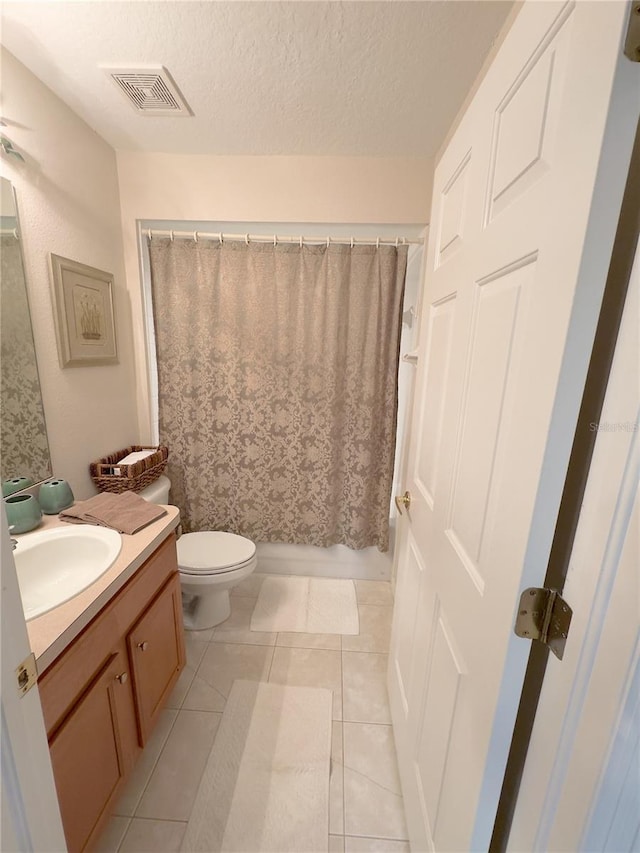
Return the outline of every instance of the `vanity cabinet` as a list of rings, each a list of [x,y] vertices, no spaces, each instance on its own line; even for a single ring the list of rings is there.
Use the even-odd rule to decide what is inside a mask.
[[[163,589],[129,634],[127,640],[132,671],[139,726],[142,742],[146,742],[167,697],[175,682],[175,673],[182,669],[181,652],[183,645],[177,635],[182,632],[182,612],[180,582],[176,575]]]
[[[171,534],[114,597],[39,679],[40,694],[48,737],[54,775],[68,848],[71,853],[89,848],[98,837],[125,782],[152,730],[156,720],[184,665],[185,659],[180,586],[177,570],[175,536]]]

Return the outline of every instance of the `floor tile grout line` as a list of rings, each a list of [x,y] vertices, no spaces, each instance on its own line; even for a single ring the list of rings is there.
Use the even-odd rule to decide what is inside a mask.
[[[391,726],[391,723],[387,723],[378,721],[362,720],[347,719],[343,719],[342,722],[350,723],[358,725],[372,725]]]
[[[269,669],[267,675],[267,683],[269,683],[275,656],[275,652],[276,646],[274,646],[270,648],[272,648],[271,659],[269,665]]]
[[[189,820],[183,820],[172,818],[159,818],[149,817],[135,816],[130,819],[131,821],[136,820],[143,821],[156,822],[176,824],[187,824]]]
[[[334,636],[338,638],[339,644],[339,648],[334,648],[329,646],[313,645],[298,645],[284,644],[279,642],[279,638],[283,635],[294,635],[303,637],[307,634],[316,636],[320,636],[314,632],[302,632],[280,631],[276,633],[276,641],[275,645],[280,648],[303,648],[311,650],[341,651],[342,639],[342,634],[333,634],[330,632],[324,632],[324,636]]]
[[[195,680],[197,672],[199,669],[205,654],[206,654],[206,649],[197,665],[193,669],[193,673],[188,685],[185,690],[182,698],[178,704],[178,707],[174,709],[179,713],[183,708],[184,703],[189,692]]]
[[[121,850],[122,845],[129,830],[131,824],[134,818],[132,817],[127,817],[127,824],[117,845],[115,849],[115,853]],[[114,816],[115,815],[110,815],[110,821]]]
[[[343,836],[346,831],[346,804],[345,781],[345,774],[344,770],[345,762],[345,736],[344,713],[344,707],[345,687],[344,674],[343,657],[344,653],[341,649],[341,675],[342,697],[343,708],[342,709],[341,738],[342,744],[342,760],[341,764],[342,780],[342,820]]]
[[[185,820],[179,819],[161,818],[150,816],[137,815],[137,811],[142,801],[144,795],[149,785],[154,772],[162,754],[169,740],[168,734],[161,751],[154,765],[152,773],[149,776],[142,795],[137,803],[135,811],[131,819],[171,822],[176,823],[188,823],[191,815]],[[183,709],[177,713],[169,733],[170,734],[181,712],[215,715],[221,718],[223,712],[211,711],[205,711],[189,709]],[[207,758],[207,763],[213,749],[219,728],[219,724],[217,725]],[[205,763],[197,785],[196,792],[199,790],[207,764]]]
[[[342,649],[343,653],[350,654],[364,654],[382,656],[388,656],[389,652],[367,651],[356,651],[348,649]]]
[[[228,698],[221,690],[205,678],[200,675],[200,681],[204,683],[222,699],[225,705]],[[221,710],[204,709],[184,708],[184,707],[180,710],[188,710],[192,711],[197,710],[202,712],[215,713],[223,714],[224,708]],[[184,701],[186,701],[187,695],[186,693]],[[190,692],[190,688],[188,692]],[[195,675],[194,680],[195,682]]]
[[[140,804],[149,785],[151,779],[172,732],[179,715],[181,709],[166,709],[169,710],[176,710],[176,713],[169,727],[165,738],[148,775],[148,777],[137,800],[133,810],[133,815],[130,816],[131,821],[135,817]]]
[[[136,814],[140,805],[150,783],[152,777],[169,740],[169,738],[180,713],[184,710],[190,710],[180,708],[177,712],[173,721],[169,729],[166,737],[150,772],[146,783],[134,809],[134,813],[131,819],[137,818],[144,819]],[[147,818],[147,819],[154,820],[159,818]]]
[[[378,788],[398,798],[402,801],[403,797],[402,792],[397,792],[374,779],[363,772],[351,766],[347,766],[345,761],[344,767],[352,772],[365,779],[366,779]]]
[[[342,650],[339,654],[340,668],[340,720],[342,721],[344,718],[344,674],[342,656]]]
[[[385,841],[403,842],[408,843],[410,839],[396,837],[373,835],[365,835],[357,833],[346,833],[345,831],[344,837],[358,838],[374,840]]]

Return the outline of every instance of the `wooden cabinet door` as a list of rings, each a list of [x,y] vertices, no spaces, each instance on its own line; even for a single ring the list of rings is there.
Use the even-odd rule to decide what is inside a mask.
[[[185,661],[181,595],[179,577],[176,573],[167,583],[128,635],[127,641],[133,676],[141,744],[145,743],[153,727],[157,716],[176,681]]]
[[[50,752],[66,839],[70,853],[82,850],[108,813],[111,804],[127,772],[131,758],[127,744],[129,740],[131,723],[134,719],[125,650],[112,653],[71,711],[50,738]]]

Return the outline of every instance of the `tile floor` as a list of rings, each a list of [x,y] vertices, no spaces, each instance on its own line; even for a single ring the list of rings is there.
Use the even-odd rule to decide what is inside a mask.
[[[361,629],[358,636],[250,632],[250,617],[264,576],[255,573],[232,592],[232,614],[226,622],[211,631],[186,633],[187,663],[154,732],[125,789],[97,849],[133,853],[178,851],[231,686],[236,678],[329,688],[334,692],[333,715],[332,764],[330,784],[329,853],[405,853],[409,851],[392,734],[386,686],[386,672],[392,609],[390,583],[374,581],[355,581]]]

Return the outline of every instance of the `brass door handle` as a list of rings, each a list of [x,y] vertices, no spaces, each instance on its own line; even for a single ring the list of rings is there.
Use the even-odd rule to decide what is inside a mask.
[[[122,684],[126,683],[128,676],[126,672],[123,672],[115,677],[117,681],[118,681]]]
[[[143,652],[147,650],[148,646],[149,645],[147,641],[144,641],[137,644],[138,648]]]
[[[395,496],[395,500],[396,506],[401,515],[403,511],[403,508],[408,510],[410,508],[411,500],[411,496],[409,491],[405,491],[405,493],[401,496]]]

